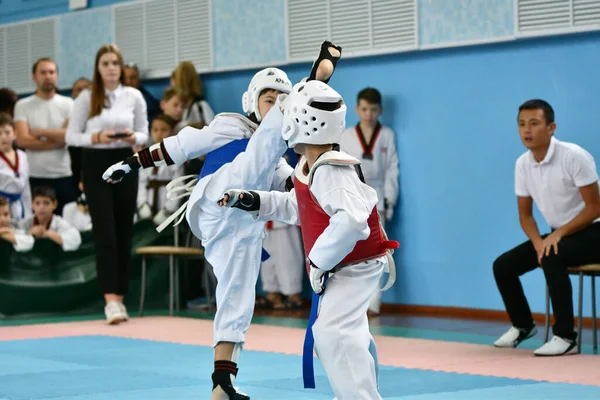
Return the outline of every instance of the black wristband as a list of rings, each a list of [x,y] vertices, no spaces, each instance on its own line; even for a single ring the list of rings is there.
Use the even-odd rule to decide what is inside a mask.
[[[287,178],[285,185],[285,189],[288,193],[289,192],[294,188],[294,182],[292,176],[291,176]]]
[[[137,152],[138,156],[139,162],[143,168],[150,168],[155,166],[154,163],[149,147],[147,147]]]
[[[140,163],[138,159],[138,157],[132,156],[125,158],[124,163],[126,164],[134,171],[138,171],[140,168]]]
[[[163,157],[163,158],[167,165],[173,165],[174,163],[167,151],[163,140],[163,142],[160,143],[160,147]]]

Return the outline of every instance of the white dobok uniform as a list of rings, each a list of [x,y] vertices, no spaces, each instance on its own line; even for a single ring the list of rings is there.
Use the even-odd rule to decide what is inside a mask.
[[[380,279],[388,264],[386,255],[348,265],[331,275],[320,301],[318,318],[313,327],[316,352],[326,371],[337,400],[364,399],[381,399],[377,387],[377,357],[373,339],[369,331],[367,312],[371,296],[379,287]],[[295,177],[309,186],[310,193],[321,208],[330,217],[328,226],[317,239],[308,256],[317,267],[328,270],[336,266],[351,252],[358,241],[367,239],[371,233],[367,221],[378,201],[375,190],[361,181],[352,165],[326,165],[327,152],[316,161],[324,164],[315,170],[311,183],[303,171],[305,160],[301,158],[295,170]],[[260,202],[259,220],[273,220],[295,225],[301,224],[295,188],[290,192],[259,192]]]
[[[9,198],[11,214],[11,218],[18,221],[32,216],[32,201],[29,180],[29,168],[28,159],[26,153],[20,150],[16,150],[17,163],[12,164],[2,155],[0,158],[0,196],[4,195]]]
[[[72,226],[76,228],[78,231],[83,232],[92,230],[92,225],[91,216],[89,213],[85,213],[80,210],[77,202],[70,202],[65,205],[63,209],[63,219]]]
[[[62,238],[62,247],[63,251],[73,251],[78,249],[82,241],[80,233],[76,228],[72,226],[61,217],[57,215],[53,215],[51,220],[47,228],[47,230],[55,231]],[[36,221],[34,216],[20,222],[20,228],[27,232],[32,228]]]
[[[217,203],[226,191],[233,188],[242,188],[248,190],[284,190],[286,181],[294,172],[282,157],[286,150],[285,142],[281,139],[282,115],[278,100],[262,121],[259,127],[247,118],[238,114],[218,114],[210,125],[199,131],[190,127],[185,128],[175,136],[164,139],[163,143],[170,158],[178,165],[211,152],[236,140],[250,138],[245,151],[237,155],[233,161],[224,165],[215,172],[200,179],[191,192],[186,210],[186,217],[192,231],[202,242],[205,249],[205,258],[212,266],[218,282],[216,292],[217,309],[214,324],[214,345],[221,342],[243,343],[253,314],[255,299],[255,288],[261,263],[262,245],[265,234],[265,223],[256,221],[247,213],[238,209],[219,207]]]
[[[360,161],[362,170],[366,183],[377,191],[378,201],[377,207],[382,217],[382,221],[386,220],[384,213],[384,199],[388,200],[390,209],[387,219],[391,218],[398,197],[399,189],[399,170],[398,157],[396,147],[396,138],[392,129],[384,125],[380,125],[380,129],[374,133],[370,143],[366,144],[361,136],[360,130],[355,126],[344,130],[340,140],[340,150],[347,153]]]
[[[261,268],[260,273],[263,290],[268,293],[281,293],[286,296],[302,293],[303,274],[305,274],[305,260],[300,230],[297,226],[290,225],[275,221],[269,221],[267,224],[267,234],[263,242],[264,249],[270,254],[270,258],[263,262]]]

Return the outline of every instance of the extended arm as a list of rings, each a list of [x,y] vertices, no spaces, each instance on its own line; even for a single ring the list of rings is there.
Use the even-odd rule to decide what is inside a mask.
[[[181,165],[187,161],[204,155],[235,140],[248,137],[252,134],[252,130],[243,118],[227,117],[215,118],[211,125],[200,130],[190,127],[183,128],[176,136],[168,137],[161,142],[145,148],[123,161],[115,164],[108,168],[103,175],[103,179],[113,183],[119,182],[125,174],[129,173],[132,169],[149,168],[166,165]]]
[[[294,189],[289,192],[269,191],[246,191],[233,189],[226,192],[223,197],[218,203],[218,206],[238,208],[251,213],[255,219],[267,221],[276,221],[291,225],[300,225],[299,219],[298,206]]]

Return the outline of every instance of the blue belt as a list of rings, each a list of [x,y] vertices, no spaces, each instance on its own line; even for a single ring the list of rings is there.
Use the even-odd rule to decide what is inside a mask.
[[[269,259],[270,258],[270,254],[263,248],[262,247],[261,262],[263,262]]]
[[[317,319],[318,313],[319,300],[321,296],[316,294],[313,290],[310,315],[307,329],[305,334],[305,338],[303,348],[303,374],[304,388],[309,388],[313,389],[316,387],[314,373],[314,360],[313,356],[314,344],[314,338],[312,328]],[[324,288],[329,277],[329,272],[327,272],[324,277]]]
[[[2,196],[8,199],[10,205],[18,201],[21,203],[21,219],[25,218],[25,205],[22,199],[22,197],[21,193],[15,194],[8,193],[6,192],[0,191],[0,196]]]

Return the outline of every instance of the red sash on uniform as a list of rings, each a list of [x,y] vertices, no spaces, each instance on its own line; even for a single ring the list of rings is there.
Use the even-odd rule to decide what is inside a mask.
[[[368,144],[364,135],[360,127],[360,122],[355,127],[355,131],[358,137],[360,143],[363,149],[363,159],[373,160],[373,148],[381,130],[382,126],[378,121],[372,135],[371,139]]]
[[[15,151],[15,164],[13,165],[3,153],[0,153],[0,159],[4,160],[11,170],[13,170],[15,177],[19,177],[19,155],[17,151]]]

